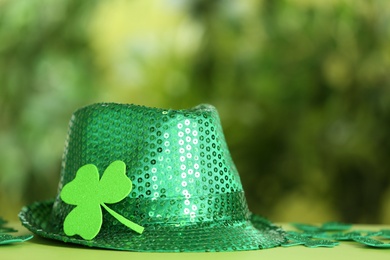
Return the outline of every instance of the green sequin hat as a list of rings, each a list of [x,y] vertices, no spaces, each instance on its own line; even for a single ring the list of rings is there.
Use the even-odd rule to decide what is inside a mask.
[[[34,203],[23,208],[19,214],[22,224],[34,233],[42,237],[94,247],[132,251],[165,252],[226,251],[251,250],[275,247],[284,242],[284,232],[264,218],[251,213],[248,209],[240,179],[227,147],[217,111],[212,105],[202,105],[186,110],[167,110],[127,104],[99,103],[76,110],[71,119],[63,157],[58,195],[54,200]]]

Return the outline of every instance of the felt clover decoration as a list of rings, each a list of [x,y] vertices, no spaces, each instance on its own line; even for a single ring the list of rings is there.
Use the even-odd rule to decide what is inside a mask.
[[[108,166],[99,181],[99,173],[97,167],[92,164],[87,164],[79,168],[74,179],[63,187],[60,196],[65,203],[76,206],[66,217],[63,226],[65,234],[69,236],[80,235],[83,239],[90,240],[94,238],[99,232],[102,225],[102,207],[106,210],[121,223],[138,233],[142,234],[144,227],[132,222],[109,208],[106,204],[116,203],[124,199],[130,192],[132,188],[132,182],[126,175],[126,166],[124,162],[119,160],[113,162]]]

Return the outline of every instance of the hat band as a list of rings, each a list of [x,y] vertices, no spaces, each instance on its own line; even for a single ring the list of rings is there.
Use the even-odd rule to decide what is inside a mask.
[[[111,208],[119,213],[126,218],[131,220],[143,226],[158,224],[178,224],[183,225],[192,224],[197,222],[220,221],[243,221],[249,219],[250,214],[243,191],[219,194],[211,194],[200,196],[193,196],[187,195],[182,197],[170,198],[153,198],[149,199],[143,198],[128,198],[116,204],[110,205]],[[109,219],[115,222],[116,220],[108,216],[108,212],[103,212],[105,221]]]

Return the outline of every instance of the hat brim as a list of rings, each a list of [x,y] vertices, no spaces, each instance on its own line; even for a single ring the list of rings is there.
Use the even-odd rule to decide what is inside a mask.
[[[19,214],[19,217],[23,225],[32,232],[42,237],[92,247],[121,250],[145,252],[203,252],[253,250],[269,248],[277,246],[285,242],[284,231],[279,227],[273,224],[263,217],[253,214],[249,221],[233,222],[222,222],[204,223],[184,226],[164,225],[159,225],[147,226],[141,236],[130,230],[124,230],[120,232],[113,232],[109,229],[101,230],[99,234],[92,240],[85,240],[78,236],[74,236],[70,237],[64,234],[62,230],[57,232],[51,231],[49,221],[53,205],[53,201],[46,201],[44,202],[37,202],[23,208]]]

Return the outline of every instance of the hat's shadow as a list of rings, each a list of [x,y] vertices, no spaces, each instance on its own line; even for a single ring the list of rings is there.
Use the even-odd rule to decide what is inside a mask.
[[[90,249],[89,247],[72,243],[68,243],[51,239],[49,239],[35,235],[34,236],[29,242],[30,243],[36,244],[41,246],[60,247],[64,248],[81,249]],[[101,250],[105,250],[107,249],[101,248],[93,248],[96,249]]]

